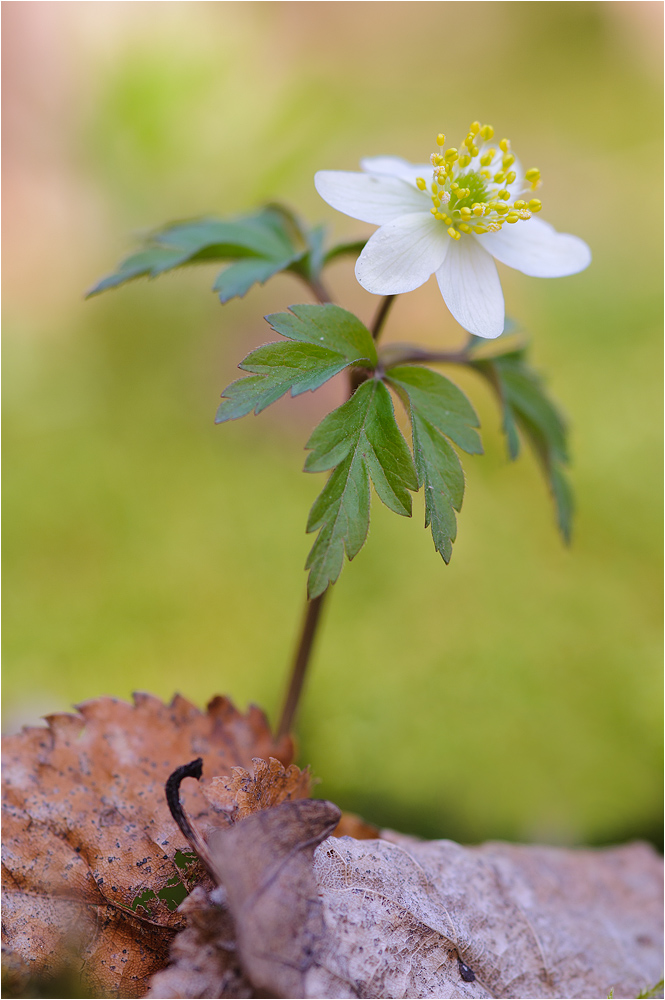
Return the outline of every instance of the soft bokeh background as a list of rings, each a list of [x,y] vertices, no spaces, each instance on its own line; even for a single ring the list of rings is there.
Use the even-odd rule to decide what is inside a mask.
[[[342,383],[228,427],[212,425],[218,397],[245,351],[271,337],[261,315],[309,298],[293,278],[281,277],[222,309],[211,290],[213,268],[184,272],[83,302],[81,293],[132,247],[136,234],[170,218],[243,211],[269,197],[289,201],[311,220],[326,220],[337,238],[369,235],[371,228],[336,214],[318,199],[311,180],[316,169],[355,169],[359,156],[386,153],[426,159],[438,130],[462,138],[474,117],[491,122],[543,176],[544,218],[591,243],[592,269],[573,278],[543,282],[503,269],[506,306],[531,330],[534,358],[571,421],[578,514],[573,547],[565,551],[555,532],[550,502],[531,455],[507,464],[495,404],[477,378],[460,376],[482,419],[487,456],[465,460],[467,492],[451,566],[435,555],[418,498],[412,522],[375,505],[369,543],[333,589],[300,719],[301,757],[322,780],[319,792],[375,821],[432,836],[590,842],[657,835],[660,811],[661,516],[661,5],[657,3],[341,3],[4,3],[5,624],[4,717],[6,729],[103,693],[126,697],[138,687],[168,698],[177,690],[201,705],[216,691],[261,704],[275,720],[304,598],[307,510],[325,480],[302,474],[303,442],[324,411],[344,398]],[[431,282],[397,302],[385,338],[455,346],[464,338]],[[328,279],[339,300],[368,321],[378,302],[356,286],[351,263],[341,261]]]

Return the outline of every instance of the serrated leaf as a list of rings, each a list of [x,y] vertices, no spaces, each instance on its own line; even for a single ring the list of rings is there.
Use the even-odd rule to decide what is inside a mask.
[[[502,406],[502,424],[506,437],[509,456],[514,460],[521,450],[518,429],[527,437],[541,463],[555,504],[558,526],[565,541],[570,542],[574,507],[572,492],[565,473],[565,467],[568,461],[566,424],[553,403],[546,395],[541,377],[526,364],[525,350],[519,350],[491,359],[475,361],[471,364],[488,379],[496,391]]]
[[[219,294],[220,301],[224,304],[235,297],[243,297],[255,283],[264,284],[268,279],[286,268],[293,259],[274,260],[263,258],[248,258],[232,264],[219,274],[213,286],[213,290]]]
[[[239,367],[254,374],[248,378],[237,380],[226,388],[216,416],[216,423],[239,418],[253,411],[257,414],[288,392],[295,396],[306,391],[313,391],[350,365],[362,363],[372,367],[376,362],[376,349],[370,333],[354,315],[334,305],[293,305],[289,313],[272,314],[266,318],[274,330],[289,339],[290,343],[271,343],[252,352],[245,358]]]
[[[447,378],[436,372],[424,367],[413,365],[405,365],[388,369],[386,373],[388,381],[408,396],[411,406],[418,411],[419,415],[452,440],[468,454],[483,454],[483,449],[481,439],[476,429],[480,423],[473,407],[463,392]]]
[[[455,512],[461,509],[464,491],[464,476],[459,458],[443,436],[426,420],[413,408],[411,414],[414,454],[419,486],[424,486],[425,508],[425,527],[430,527],[435,547],[447,564],[452,556],[452,543],[456,540],[457,528]]]
[[[125,259],[114,273],[101,280],[88,293],[88,297],[142,276],[153,278],[177,267],[220,260],[240,260],[241,264],[230,267],[220,274],[214,286],[224,303],[236,295],[243,296],[255,282],[263,282],[273,275],[297,265],[306,253],[308,248],[295,217],[280,206],[269,206],[256,213],[230,220],[202,219],[171,224],[149,235],[144,249]]]
[[[411,497],[409,492],[418,489],[417,477],[409,449],[396,424],[391,398],[385,386],[380,381],[370,380],[360,386],[350,400],[328,415],[314,431],[306,446],[312,450],[305,463],[305,471],[315,472],[335,468],[311,510],[307,526],[307,532],[320,531],[305,564],[310,571],[308,590],[311,599],[319,595],[340,575],[345,551],[349,561],[358,553],[365,541],[369,524],[370,478],[382,502],[397,514],[411,516]]]
[[[450,560],[457,531],[456,512],[461,509],[464,492],[464,477],[459,457],[445,438],[449,438],[469,453],[478,454],[483,452],[480,438],[475,428],[480,425],[476,413],[465,395],[447,378],[429,369],[417,366],[400,366],[388,370],[386,377],[407,405],[411,421],[414,455],[419,487],[424,486],[425,506],[425,527],[430,527],[435,547],[447,564]]]
[[[355,315],[340,307],[332,304],[316,305],[303,304],[289,307],[290,312],[271,314],[266,317],[267,321],[276,332],[291,340],[323,345],[343,355],[366,359],[372,368],[378,363],[375,343],[369,331]]]

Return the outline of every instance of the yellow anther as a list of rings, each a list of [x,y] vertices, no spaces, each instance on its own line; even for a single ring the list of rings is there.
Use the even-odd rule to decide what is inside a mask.
[[[471,161],[471,156],[464,154],[459,159],[459,166],[462,168],[466,167]]]
[[[480,175],[489,180],[491,179],[491,172],[486,168],[484,168],[479,171]]]
[[[435,217],[437,214],[438,210],[436,206],[433,206],[430,210],[431,214],[433,214]]]
[[[514,203],[514,208],[517,209],[525,209],[527,208],[527,204],[525,201],[521,200],[516,200]]]
[[[502,151],[507,153],[510,148],[510,139],[504,138],[500,141],[499,146]]]
[[[508,184],[512,184],[516,179],[516,173],[515,171],[511,171],[507,174],[506,179],[506,183]]]
[[[528,205],[531,212],[538,212],[542,209],[542,204],[540,200],[534,198],[529,201]]]
[[[439,208],[441,204],[441,202],[440,198],[436,196],[432,198],[433,203],[435,207]]]
[[[458,158],[459,154],[457,149],[453,147],[449,148],[444,155],[444,157],[447,163],[450,164],[454,163]]]
[[[442,133],[437,135],[436,141],[439,146],[443,146],[446,142],[446,138],[444,134]]]
[[[503,182],[505,178],[505,174],[503,172],[499,172],[494,175],[494,181],[499,184]]]
[[[452,181],[451,184],[451,188],[454,192],[455,191],[459,188],[459,183],[456,181]]]
[[[443,214],[438,211],[434,214],[436,219],[444,221],[446,218]]]
[[[440,166],[444,162],[443,157],[439,154],[432,153],[430,157],[430,161],[433,166]]]
[[[460,213],[463,219],[467,222],[471,217],[472,213],[471,209],[465,206],[460,209]]]
[[[532,189],[535,189],[538,185],[540,178],[540,172],[538,168],[531,168],[526,171],[525,177],[531,184]]]
[[[443,219],[448,226],[452,225],[452,218],[444,214]]]
[[[498,192],[498,197],[504,201],[505,201],[509,200],[510,196],[510,192],[505,189],[503,189]]]
[[[472,211],[474,215],[478,216],[482,216],[484,213],[484,205],[477,203],[472,206]]]
[[[422,191],[426,189],[427,184],[425,179],[419,176],[416,180],[417,187]]]
[[[471,228],[473,228],[473,232],[477,234],[482,234],[487,232],[487,228],[483,226],[475,226]]]
[[[478,147],[474,144],[468,147],[469,151],[471,154],[471,156],[477,156],[479,151]]]
[[[509,213],[505,220],[508,223],[513,224],[519,221],[519,216],[513,212]]]
[[[469,233],[472,231],[470,226],[464,222],[460,222],[462,223],[459,223],[459,228],[462,232]]]
[[[527,220],[531,218],[531,212],[526,209],[519,209],[517,213],[520,219]]]
[[[447,230],[449,236],[457,241],[461,238],[461,234],[457,230],[450,226]]]
[[[477,120],[471,123],[469,128],[469,132],[475,136],[480,130],[481,126]]]
[[[505,170],[512,165],[515,161],[515,156],[511,153],[507,153],[503,158],[502,163]]]
[[[495,149],[491,148],[481,157],[480,162],[482,166],[489,166],[494,158],[496,151]]]
[[[473,133],[469,133],[464,140],[463,144],[469,147],[473,145],[475,137]]]
[[[438,190],[438,185],[434,182],[432,182],[431,186],[431,190],[433,194],[436,194]]]
[[[496,210],[499,215],[506,215],[509,211],[509,206],[502,203],[498,203]]]
[[[485,141],[489,141],[493,137],[494,133],[492,126],[486,124],[480,128],[480,134]]]

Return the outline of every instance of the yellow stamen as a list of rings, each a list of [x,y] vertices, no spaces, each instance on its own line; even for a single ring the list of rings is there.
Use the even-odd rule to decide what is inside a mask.
[[[506,183],[508,184],[512,184],[516,179],[516,173],[515,171],[511,171],[507,174],[506,179]]]
[[[477,120],[471,123],[469,130],[470,133],[475,136],[481,129],[481,125]]]
[[[458,231],[451,227],[449,227],[447,231],[449,236],[454,239],[458,241],[461,237],[461,235]]]
[[[449,148],[444,155],[444,157],[447,163],[450,164],[454,163],[459,157],[458,150],[453,147]]]
[[[491,148],[481,157],[480,162],[482,166],[489,166],[494,158],[496,150]]]
[[[510,139],[504,138],[500,141],[499,146],[502,151],[507,153],[510,148]]]
[[[422,191],[426,189],[427,184],[425,179],[419,176],[416,180],[417,187]]]
[[[442,133],[437,135],[436,141],[439,146],[441,146],[445,145],[446,139],[445,135]]]
[[[493,137],[494,133],[494,129],[489,125],[485,125],[480,128],[480,133],[482,137],[485,141],[489,141]]]
[[[504,201],[509,200],[510,196],[510,192],[505,189],[503,189],[498,192],[498,197]]]
[[[528,202],[530,211],[535,213],[540,211],[542,207],[542,203],[537,199],[532,199]]]

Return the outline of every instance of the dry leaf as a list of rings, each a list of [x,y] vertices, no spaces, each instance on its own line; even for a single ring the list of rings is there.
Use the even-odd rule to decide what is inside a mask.
[[[312,780],[308,767],[301,771],[295,764],[285,768],[281,761],[271,757],[268,761],[254,758],[251,771],[241,767],[233,767],[231,776],[216,776],[202,788],[202,792],[213,812],[222,813],[232,821],[242,820],[254,812],[272,807],[286,801],[310,797]]]
[[[174,910],[194,884],[206,878],[172,819],[165,802],[164,785],[173,769],[195,756],[203,757],[206,776],[223,773],[238,765],[249,767],[253,758],[273,756],[290,765],[294,747],[288,737],[276,746],[264,715],[254,706],[242,716],[226,698],[215,698],[204,713],[177,695],[169,706],[149,695],[135,695],[133,705],[107,697],[81,705],[77,713],[48,716],[48,728],[30,728],[3,740],[3,938],[14,973],[21,962],[27,975],[57,975],[63,953],[73,947],[82,952],[82,985],[106,995],[130,998],[145,995],[150,975],[167,964],[169,944],[185,918]],[[195,782],[189,782],[184,794],[190,816],[199,823],[206,820],[209,809]]]
[[[331,942],[324,961],[328,969],[353,983],[359,997],[456,997],[551,998],[606,997],[613,987],[615,997],[630,997],[659,979],[662,969],[662,861],[648,845],[636,844],[605,850],[575,850],[493,843],[467,848],[448,841],[422,842],[393,834],[393,841],[327,840],[315,853],[315,871]],[[302,997],[332,996],[319,992],[307,992]]]
[[[228,905],[234,919],[238,952],[245,972],[255,987],[272,997],[303,997],[309,971],[319,963],[319,953],[326,939],[323,910],[313,872],[313,857],[316,846],[333,832],[341,813],[331,802],[310,800],[283,803],[270,810],[256,813],[230,829],[215,831],[208,842],[216,873],[227,894]],[[328,995],[340,997],[353,996],[344,983],[332,977]]]
[[[235,945],[235,927],[226,903],[226,892],[221,886],[209,893],[197,886],[181,905],[180,912],[187,917],[188,926],[177,934],[171,948],[171,966],[153,976],[149,997],[158,1000],[173,1000],[177,998],[250,998],[255,995],[251,985],[241,968]]]
[[[365,997],[478,998],[564,998],[587,997],[633,997],[660,978],[662,957],[662,861],[649,845],[638,844],[603,850],[575,850],[493,843],[467,848],[448,841],[424,842],[386,832],[382,840],[327,839],[316,849],[311,872],[312,842],[325,823],[324,803],[309,801],[263,812],[212,838],[211,845],[237,926],[239,951],[246,974],[265,996],[311,998]],[[152,992],[153,997],[246,997],[247,992],[234,992],[242,981],[213,979],[206,981],[207,992],[187,991],[187,979],[180,979],[181,992]],[[205,945],[210,951],[211,927],[204,908],[198,912],[198,931],[187,931],[190,966]],[[177,973],[177,965],[162,976]]]

